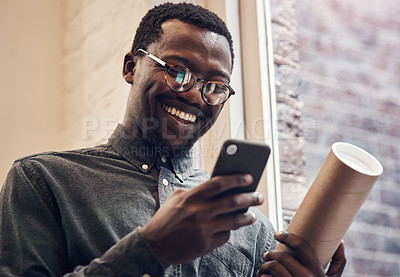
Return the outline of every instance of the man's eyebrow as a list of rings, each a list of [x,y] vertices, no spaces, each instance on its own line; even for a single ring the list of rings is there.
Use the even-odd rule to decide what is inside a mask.
[[[189,60],[183,57],[176,55],[168,55],[161,58],[164,60],[169,59],[173,59],[177,60],[181,62],[185,65],[185,67],[189,68],[191,70],[195,70],[192,68],[195,68],[194,64]],[[208,74],[211,75],[220,76],[227,79],[230,83],[230,75],[223,71],[215,69],[208,71]]]

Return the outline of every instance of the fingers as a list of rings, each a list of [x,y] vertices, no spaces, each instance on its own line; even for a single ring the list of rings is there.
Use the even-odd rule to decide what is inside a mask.
[[[269,273],[275,276],[286,276],[289,274],[288,276],[308,276],[308,270],[297,260],[292,256],[286,252],[282,251],[272,250],[264,253],[263,258],[266,263],[259,269],[263,273]]]
[[[217,196],[223,192],[236,187],[244,187],[250,185],[253,181],[253,177],[249,174],[236,174],[234,175],[216,176],[212,178],[208,181],[192,189],[191,192],[192,197],[204,199],[210,199]]]
[[[327,276],[341,276],[344,270],[346,264],[346,260],[343,240],[338,247],[332,258],[327,274]]]
[[[220,194],[234,188],[247,186],[252,183],[253,180],[250,174],[237,174],[235,175],[217,176],[212,178],[207,182],[189,191],[187,197],[187,202],[192,203],[206,201],[208,208],[207,212],[209,217],[219,216],[223,214],[245,209],[251,206],[261,205],[263,203],[264,199],[263,195],[257,192],[239,193],[223,195]]]
[[[252,212],[245,212],[247,213],[237,214],[229,214],[218,217],[217,216],[211,224],[215,225],[213,227],[213,229],[217,232],[228,230],[234,230],[244,226],[249,225],[255,222],[256,220],[256,215]]]
[[[284,244],[288,247],[295,253],[295,257],[300,260],[303,264],[312,264],[318,259],[315,255],[313,250],[310,247],[308,243],[295,235],[288,232],[281,231],[276,233],[275,234],[275,238],[280,242]]]
[[[220,203],[218,206],[212,204],[207,208],[207,212],[203,213],[204,216],[202,222],[204,223],[208,220],[206,227],[210,232],[215,233],[223,232],[230,230],[234,230],[244,226],[252,224],[256,221],[256,216],[254,212],[250,211],[243,213],[227,213],[239,208],[249,207],[249,203],[258,202],[260,198],[258,196],[256,197],[250,193],[249,195],[243,194],[243,198],[249,198],[242,203],[245,203],[238,206],[231,206],[229,209],[227,206]],[[228,199],[227,201],[228,205],[230,202]]]
[[[292,276],[292,275],[279,261],[275,260],[271,260],[263,264],[257,272],[257,276],[259,277],[270,276],[280,276],[284,277],[288,276]],[[298,275],[301,276],[303,275]]]
[[[264,202],[264,197],[261,193],[257,192],[252,192],[248,193],[239,193],[226,196],[219,198],[215,198],[209,201],[210,205],[217,206],[220,208],[210,211],[212,215],[219,214],[223,214],[235,211],[237,210],[246,209],[251,206],[255,206],[260,205]]]
[[[284,244],[290,248],[293,252],[295,257],[304,265],[309,268],[314,272],[323,271],[323,267],[316,256],[314,252],[306,242],[302,239],[290,233],[284,232],[279,232],[275,234],[275,238],[280,242]],[[328,276],[341,276],[344,270],[346,263],[346,259],[344,251],[344,246],[343,241],[337,249],[335,253],[332,258],[327,275]]]
[[[293,234],[283,231],[275,233],[275,238],[280,242],[284,244],[292,250],[294,254],[293,254],[296,259],[302,264],[310,269],[314,272],[320,272],[324,271],[324,270],[319,260],[307,242]]]

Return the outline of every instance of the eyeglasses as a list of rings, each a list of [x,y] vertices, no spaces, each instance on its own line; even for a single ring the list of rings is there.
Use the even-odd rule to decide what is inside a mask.
[[[227,101],[230,96],[235,94],[235,92],[229,85],[222,82],[214,81],[206,81],[201,79],[194,75],[192,71],[185,67],[174,65],[168,64],[162,60],[142,49],[138,49],[135,54],[135,55],[139,52],[146,54],[150,58],[165,68],[165,81],[168,87],[172,90],[178,93],[182,93],[187,91],[191,89],[197,82],[202,82],[203,84],[201,92],[202,97],[205,102],[209,105],[215,106],[220,105]]]

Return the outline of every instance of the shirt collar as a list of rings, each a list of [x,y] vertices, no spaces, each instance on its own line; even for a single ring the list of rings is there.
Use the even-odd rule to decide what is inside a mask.
[[[173,157],[162,149],[161,147],[155,147],[146,142],[144,139],[129,131],[122,125],[119,123],[109,139],[109,143],[115,150],[121,156],[140,170],[141,172],[146,173],[150,171],[152,167],[154,167],[157,161],[163,156],[170,159],[175,174],[181,174],[184,178],[188,175],[192,168],[193,161],[192,150],[182,154]]]

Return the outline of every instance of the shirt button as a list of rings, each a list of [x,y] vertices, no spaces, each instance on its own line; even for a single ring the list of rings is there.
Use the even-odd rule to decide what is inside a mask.
[[[167,159],[164,155],[162,156],[161,157],[161,161],[164,163],[168,162],[167,161]]]
[[[162,181],[164,186],[168,186],[168,180],[164,179]]]
[[[142,169],[146,170],[150,167],[146,164],[143,164],[142,167]]]

